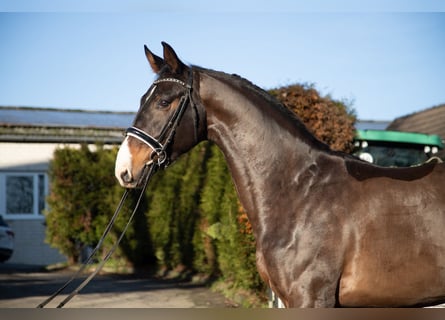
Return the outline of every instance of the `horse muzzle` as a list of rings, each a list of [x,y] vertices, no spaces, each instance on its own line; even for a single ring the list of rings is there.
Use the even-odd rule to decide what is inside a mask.
[[[145,146],[136,146],[130,143],[129,137],[126,137],[121,146],[116,157],[115,170],[115,175],[121,186],[127,188],[137,188],[141,186],[141,181],[143,179],[145,168],[153,164],[153,160],[151,159],[152,149]]]

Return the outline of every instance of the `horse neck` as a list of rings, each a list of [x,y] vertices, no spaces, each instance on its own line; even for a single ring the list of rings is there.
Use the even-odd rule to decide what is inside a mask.
[[[293,176],[297,177],[311,166],[321,154],[326,153],[327,147],[314,138],[307,130],[304,125],[281,106],[276,103],[264,92],[242,79],[214,72],[210,74],[203,72],[200,77],[200,95],[206,110],[208,139],[215,142],[224,154],[241,202],[246,210],[253,225],[259,225],[262,218],[272,206],[271,202],[279,201],[280,193],[289,192],[295,183]]]

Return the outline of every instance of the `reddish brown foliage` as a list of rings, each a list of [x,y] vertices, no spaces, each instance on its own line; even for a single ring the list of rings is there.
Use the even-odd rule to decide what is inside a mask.
[[[328,97],[322,97],[312,86],[296,84],[268,91],[279,100],[287,107],[298,115],[304,124],[309,128],[317,138],[330,146],[333,150],[350,152],[352,148],[352,143],[355,131],[354,127],[355,119],[354,115],[343,102],[333,100]]]
[[[237,217],[240,230],[240,233],[243,234],[252,234],[252,227],[248,218],[247,214],[241,204],[239,204],[238,215],[238,217]]]

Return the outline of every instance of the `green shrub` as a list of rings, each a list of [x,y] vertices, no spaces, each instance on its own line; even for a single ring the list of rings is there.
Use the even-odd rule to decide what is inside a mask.
[[[211,277],[222,277],[238,288],[258,288],[259,279],[254,263],[254,241],[251,232],[247,234],[242,232],[247,220],[240,224],[239,216],[244,214],[240,208],[232,181],[222,154],[216,146],[210,143],[202,143],[180,159],[166,170],[158,172],[152,179],[132,224],[113,258],[123,264],[130,264],[134,266],[155,266],[164,271],[178,269],[198,272]],[[47,241],[68,257],[71,263],[78,263],[82,247],[96,245],[115,209],[123,193],[113,175],[116,149],[109,150],[97,145],[95,152],[83,145],[80,149],[63,148],[56,150],[50,171],[51,191],[48,199],[49,209],[46,213],[47,233]],[[105,242],[104,252],[116,241],[135,205],[138,195],[137,190],[130,193],[126,203],[109,236]]]
[[[67,256],[70,263],[77,263],[80,259],[82,249],[87,246],[95,247],[114,211],[123,192],[114,177],[114,163],[117,149],[107,150],[100,145],[96,145],[96,151],[92,151],[84,144],[80,149],[60,148],[55,151],[49,172],[51,190],[47,200],[49,209],[45,211],[47,228],[46,239],[53,247],[58,248],[61,253]],[[151,246],[151,242],[146,225],[146,218],[143,211],[147,206],[145,197],[133,223],[115,256],[121,257],[133,265],[137,266],[154,260]],[[131,193],[109,237],[106,238],[105,245],[103,252],[114,243],[124,226],[134,206],[137,194]]]
[[[150,234],[153,240],[157,259],[161,267],[165,269],[173,269],[179,266],[183,266],[187,268],[192,269],[194,253],[193,240],[199,215],[198,212],[199,196],[205,169],[205,159],[206,148],[204,144],[196,148],[190,153],[185,155],[165,171],[158,172],[155,178],[155,185],[148,185],[148,193],[150,200],[150,205],[147,214],[148,219],[150,222]]]

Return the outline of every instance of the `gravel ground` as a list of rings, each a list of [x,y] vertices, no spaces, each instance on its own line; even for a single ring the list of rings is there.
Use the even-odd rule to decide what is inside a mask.
[[[235,305],[220,294],[212,291],[206,286],[185,282],[161,280],[134,275],[122,275],[104,274],[96,277],[76,296],[66,304],[65,308],[214,308],[234,307]],[[71,277],[72,272],[67,270],[44,272],[39,267],[16,265],[10,265],[6,264],[0,264],[0,308],[34,308],[54,292]],[[76,279],[74,285],[68,287],[65,294],[61,295],[51,302],[47,307],[56,307],[58,303],[62,301],[72,289],[84,279]]]

